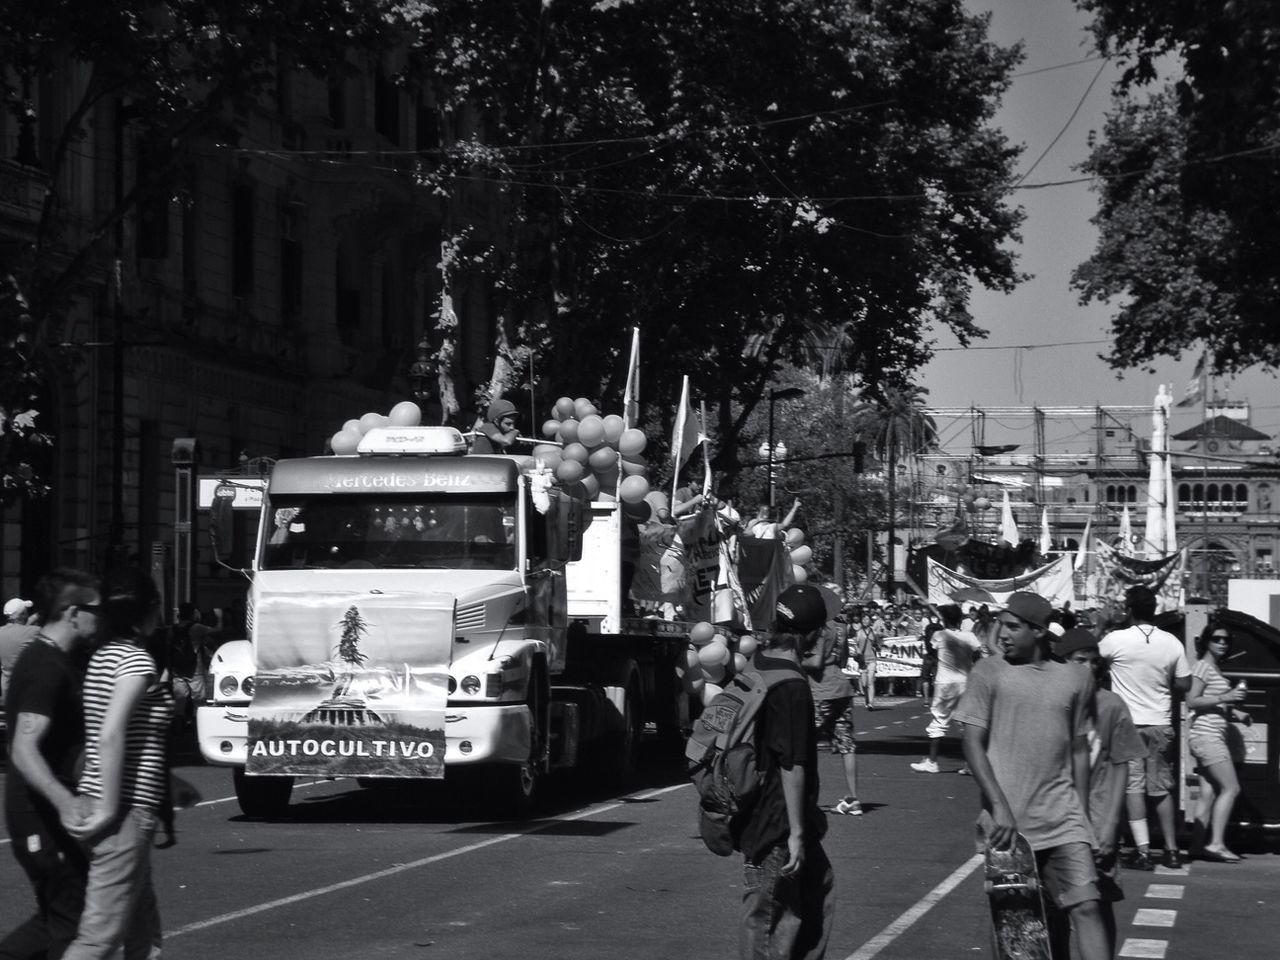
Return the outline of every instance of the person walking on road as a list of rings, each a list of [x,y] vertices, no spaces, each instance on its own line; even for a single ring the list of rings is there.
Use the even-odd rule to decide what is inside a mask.
[[[1088,733],[1094,698],[1090,674],[1077,666],[1054,662],[1050,656],[1048,624],[1052,607],[1046,599],[1028,592],[1011,593],[998,619],[1004,656],[984,659],[973,670],[954,718],[964,724],[964,754],[983,796],[983,820],[989,842],[999,848],[1009,847],[1021,832],[1033,848],[1048,901],[1070,919],[1070,937],[1082,960],[1106,960],[1110,957],[1093,854],[1093,833],[1088,821],[1089,761]]]
[[[834,916],[834,873],[820,841],[826,830],[826,818],[818,805],[819,785],[813,699],[800,664],[802,651],[811,647],[828,616],[822,594],[809,584],[792,584],[777,598],[775,631],[767,636],[755,659],[760,670],[795,670],[795,680],[785,679],[769,689],[756,721],[756,756],[763,778],[759,798],[743,819],[734,845],[744,853],[743,909],[739,943],[741,960],[820,960],[825,954]]]
[[[932,718],[925,731],[929,741],[929,757],[910,765],[917,772],[935,774],[940,771],[938,760],[940,744],[950,726],[954,712],[964,692],[971,669],[984,650],[974,633],[961,629],[961,609],[953,603],[938,608],[943,628],[933,633],[929,642],[937,656],[934,690],[931,705]],[[960,772],[967,775],[968,767],[962,767]]]
[[[802,665],[808,675],[811,693],[814,701],[816,730],[819,744],[829,743],[832,752],[841,756],[847,792],[829,810],[834,814],[860,816],[864,813],[859,797],[853,711],[853,689],[850,680],[842,671],[847,643],[844,624],[829,621],[822,628],[812,649],[806,653]]]
[[[861,666],[861,678],[866,709],[875,710],[878,653],[881,640],[885,634],[878,618],[875,614],[863,611],[856,633],[857,641],[857,653]]]
[[[78,826],[80,814],[73,790],[84,741],[80,670],[76,655],[91,642],[98,630],[100,595],[94,578],[78,570],[58,569],[44,577],[36,589],[45,623],[19,656],[13,670],[11,691],[5,706],[10,743],[4,802],[6,823],[15,858],[34,886],[37,913],[0,941],[0,959],[13,960],[42,957],[58,960],[74,937],[83,902],[88,866],[85,856],[68,829]]]
[[[1164,841],[1163,866],[1176,869],[1182,865],[1176,842],[1172,771],[1176,751],[1172,723],[1172,691],[1187,692],[1191,684],[1191,674],[1182,644],[1171,634],[1155,627],[1156,597],[1150,589],[1142,585],[1130,587],[1125,596],[1130,626],[1107,633],[1100,643],[1100,655],[1108,664],[1113,689],[1124,701],[1147,748],[1147,757],[1130,763],[1126,802],[1129,825],[1136,849],[1126,865],[1134,869],[1149,871],[1155,869],[1149,851],[1148,805],[1154,806]]]
[[[161,925],[151,877],[150,856],[157,824],[157,811],[167,798],[166,743],[174,701],[144,643],[161,621],[161,600],[153,580],[141,573],[112,588],[102,605],[104,623],[112,635],[92,656],[85,681],[86,760],[79,788],[86,808],[83,820],[70,831],[84,842],[89,854],[89,872],[83,911],[74,941],[67,949],[64,960],[105,960],[123,945],[126,960],[160,955]]]
[[[1197,640],[1196,647],[1199,658],[1192,672],[1191,684],[1186,703],[1192,714],[1188,737],[1189,750],[1197,763],[1200,787],[1190,852],[1192,857],[1219,862],[1235,863],[1242,859],[1226,847],[1225,832],[1232,808],[1240,791],[1228,735],[1231,722],[1251,722],[1250,715],[1236,708],[1246,697],[1242,686],[1234,686],[1221,674],[1220,664],[1229,653],[1232,640],[1230,631],[1222,625],[1211,625]]]
[[[39,633],[39,626],[29,623],[33,603],[17,596],[7,601],[3,608],[3,621],[0,625],[0,707],[4,704],[13,667],[25,645]]]
[[[1123,701],[1114,693],[1102,686],[1106,666],[1099,656],[1098,639],[1090,630],[1076,627],[1066,630],[1054,645],[1056,658],[1088,667],[1094,683],[1095,715],[1089,735],[1090,753],[1090,790],[1088,811],[1097,843],[1095,858],[1101,898],[1099,902],[1112,956],[1116,948],[1117,930],[1113,904],[1125,898],[1119,882],[1117,851],[1119,828],[1124,812],[1129,760],[1145,757],[1146,751]]]

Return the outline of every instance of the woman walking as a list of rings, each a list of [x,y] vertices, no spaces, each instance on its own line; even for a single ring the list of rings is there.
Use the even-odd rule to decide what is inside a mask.
[[[90,862],[84,908],[75,940],[64,955],[65,960],[94,960],[108,957],[123,945],[125,960],[140,960],[160,953],[161,928],[151,875],[151,849],[157,825],[157,812],[166,799],[166,738],[173,712],[173,699],[144,643],[160,621],[160,597],[152,580],[141,574],[108,591],[101,610],[110,639],[92,655],[84,686],[86,763],[79,790],[85,808],[83,820],[75,832],[87,848]]]
[[[1225,846],[1225,831],[1232,808],[1240,790],[1228,739],[1230,721],[1249,722],[1249,715],[1232,707],[1246,698],[1243,685],[1234,688],[1221,672],[1220,666],[1230,650],[1231,634],[1225,627],[1212,625],[1195,641],[1199,658],[1192,671],[1191,685],[1186,702],[1192,713],[1188,736],[1189,748],[1198,765],[1200,792],[1194,823],[1191,855],[1205,860],[1234,863],[1242,859]]]

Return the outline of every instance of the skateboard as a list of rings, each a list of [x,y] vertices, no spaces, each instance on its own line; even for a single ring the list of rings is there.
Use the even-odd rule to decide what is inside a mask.
[[[1026,838],[1019,833],[1010,849],[994,849],[989,844],[981,823],[978,827],[978,844],[984,853],[984,887],[991,908],[994,960],[1052,960],[1046,914],[1034,852]]]

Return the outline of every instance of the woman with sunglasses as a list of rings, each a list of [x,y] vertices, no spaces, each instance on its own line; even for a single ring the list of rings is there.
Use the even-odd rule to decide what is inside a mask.
[[[1245,699],[1244,689],[1230,685],[1220,668],[1230,650],[1231,634],[1224,626],[1211,624],[1195,642],[1199,658],[1192,671],[1191,685],[1186,702],[1192,714],[1188,735],[1189,748],[1198,765],[1200,793],[1196,811],[1191,850],[1192,857],[1218,862],[1234,863],[1242,859],[1225,846],[1225,831],[1232,808],[1240,790],[1228,739],[1229,724],[1233,720],[1248,722],[1249,715],[1232,707]]]

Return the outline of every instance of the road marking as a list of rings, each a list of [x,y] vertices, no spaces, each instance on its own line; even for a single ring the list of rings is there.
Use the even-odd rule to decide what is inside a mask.
[[[1173,927],[1176,921],[1177,911],[1170,909],[1139,908],[1136,912],[1132,922],[1134,926]]]
[[[1185,886],[1177,884],[1150,884],[1145,894],[1145,898],[1179,900],[1183,898],[1185,890]]]
[[[982,854],[975,854],[932,890],[878,934],[849,956],[845,960],[871,960],[889,946],[900,936],[957,886],[984,861]]]
[[[874,728],[876,730],[881,730],[886,729],[886,725],[882,725]]]
[[[1129,958],[1146,958],[1146,960],[1161,960],[1165,957],[1168,945],[1167,941],[1160,940],[1140,939],[1129,938],[1125,940],[1117,954],[1118,957]]]
[[[211,800],[202,801],[192,805],[191,809],[224,803],[237,800],[236,795],[219,798]],[[327,779],[322,779],[302,782],[294,784],[294,789],[298,789],[325,783],[334,782]]]
[[[626,806],[622,800],[610,804],[593,806],[574,813],[549,819],[520,832],[499,835],[459,848],[310,890],[269,901],[188,924],[163,934],[165,939],[169,939],[307,900],[423,867],[500,843],[536,834],[562,823],[570,822],[605,813]],[[691,786],[685,783],[636,794],[631,799],[642,800]]]

